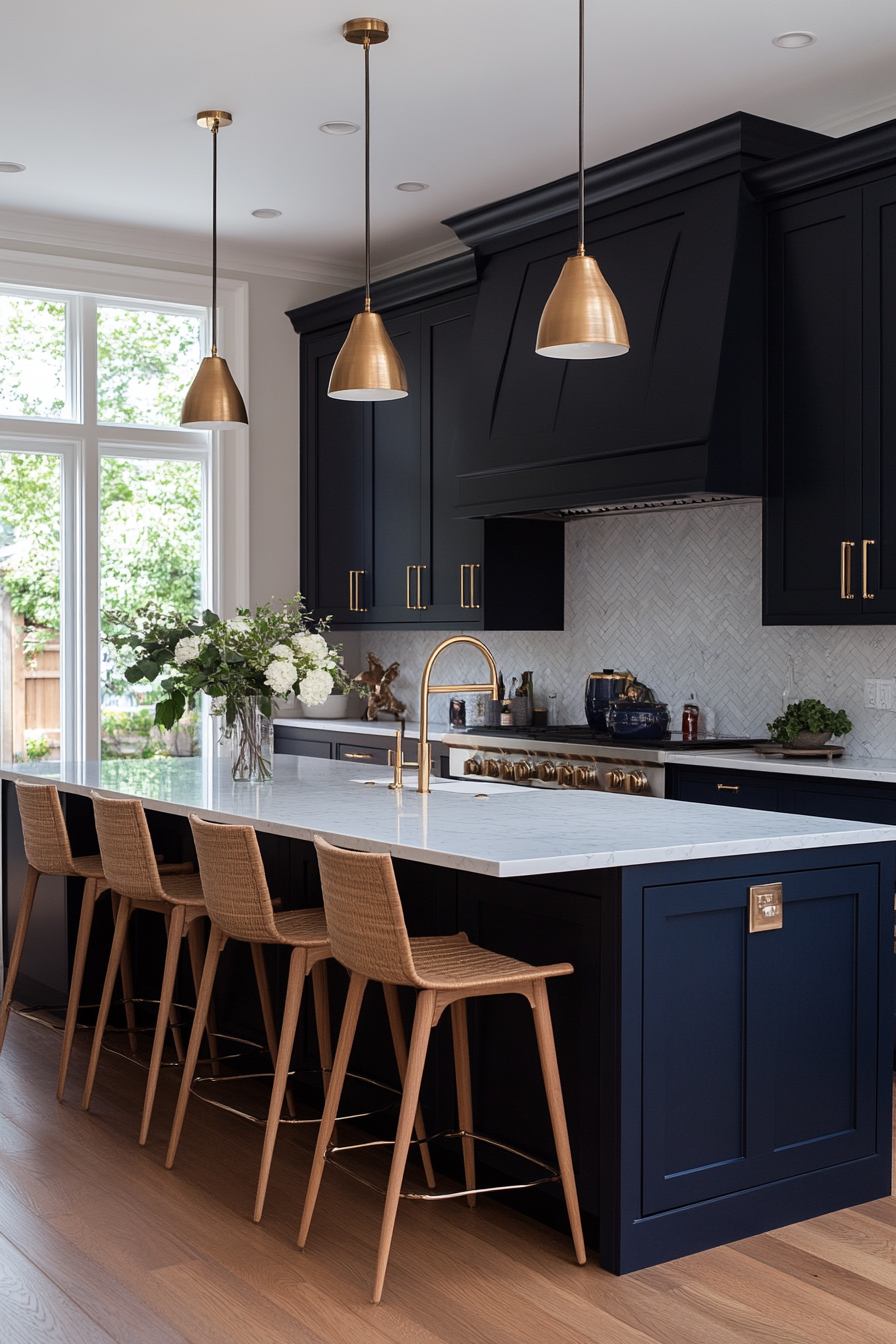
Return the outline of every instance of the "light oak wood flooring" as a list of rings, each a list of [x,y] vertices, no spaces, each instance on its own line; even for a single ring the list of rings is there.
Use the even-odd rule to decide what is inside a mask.
[[[401,1206],[382,1306],[369,1302],[381,1208],[379,1196],[328,1168],[306,1253],[297,1251],[295,1241],[315,1130],[312,1126],[280,1136],[263,1223],[250,1221],[262,1132],[193,1100],[174,1171],[164,1171],[165,1146],[178,1083],[175,1071],[165,1071],[147,1149],[136,1144],[145,1074],[124,1061],[104,1053],[90,1115],[79,1109],[88,1037],[79,1033],[65,1105],[53,1097],[61,1038],[37,1023],[12,1019],[0,1065],[0,1341],[4,1344],[404,1344],[795,1344],[891,1344],[896,1340],[896,1200],[889,1198],[621,1278],[602,1272],[595,1259],[578,1268],[568,1239],[485,1199],[473,1212],[462,1202]]]

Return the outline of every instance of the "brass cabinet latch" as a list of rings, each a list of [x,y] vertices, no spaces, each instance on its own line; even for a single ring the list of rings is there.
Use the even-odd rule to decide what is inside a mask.
[[[749,933],[783,928],[783,887],[781,882],[749,887]]]

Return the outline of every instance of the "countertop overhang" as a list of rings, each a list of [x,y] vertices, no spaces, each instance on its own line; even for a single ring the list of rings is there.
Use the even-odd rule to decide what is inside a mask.
[[[672,751],[666,753],[665,764],[688,765],[709,768],[742,770],[818,777],[830,780],[848,780],[896,784],[896,758],[879,758],[845,754],[837,758],[764,755],[751,750],[723,751],[719,750],[678,752]]]
[[[412,778],[399,794],[387,788],[392,772],[378,766],[361,771],[353,764],[282,755],[275,757],[274,781],[266,784],[234,783],[228,758],[165,758],[74,763],[44,762],[0,767],[0,779],[55,782],[61,790],[88,795],[92,789],[139,798],[147,808],[186,816],[193,812],[217,820],[304,840],[318,834],[338,845],[495,877],[510,877],[896,841],[896,827],[848,821],[608,794],[534,790],[464,781],[434,780],[431,795],[417,795]]]

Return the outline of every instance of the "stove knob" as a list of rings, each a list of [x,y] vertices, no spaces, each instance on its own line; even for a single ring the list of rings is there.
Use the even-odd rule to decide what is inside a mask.
[[[537,767],[536,772],[539,779],[543,781],[550,782],[555,781],[557,773],[556,762],[549,760],[540,762]]]
[[[640,770],[635,770],[630,773],[628,777],[627,784],[628,791],[634,794],[644,794],[649,792],[649,781],[644,771]]]
[[[596,769],[592,766],[579,766],[574,769],[573,776],[573,782],[575,787],[580,788],[586,787],[591,788],[599,787],[599,779]]]
[[[514,778],[514,763],[506,759],[501,759],[498,768],[500,779],[511,780]]]
[[[464,765],[464,775],[480,775],[482,771],[482,761],[475,757],[470,757],[465,760]]]
[[[488,777],[497,778],[499,774],[499,769],[497,760],[491,758],[487,758],[483,760],[481,773]]]
[[[568,763],[561,763],[557,766],[556,775],[557,782],[563,786],[572,786],[574,781],[574,768]]]
[[[528,761],[516,761],[513,767],[513,776],[515,780],[520,782],[525,781],[531,778],[533,773],[533,767]]]
[[[606,786],[608,790],[617,791],[625,789],[626,773],[618,768],[613,768],[607,771],[606,778]]]

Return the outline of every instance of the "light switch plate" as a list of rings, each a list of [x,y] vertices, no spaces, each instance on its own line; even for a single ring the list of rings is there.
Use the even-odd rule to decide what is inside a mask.
[[[869,709],[878,709],[892,711],[896,710],[896,679],[866,679],[864,683],[864,708]]]
[[[783,920],[783,888],[781,882],[749,887],[749,929],[750,933],[782,928]]]

